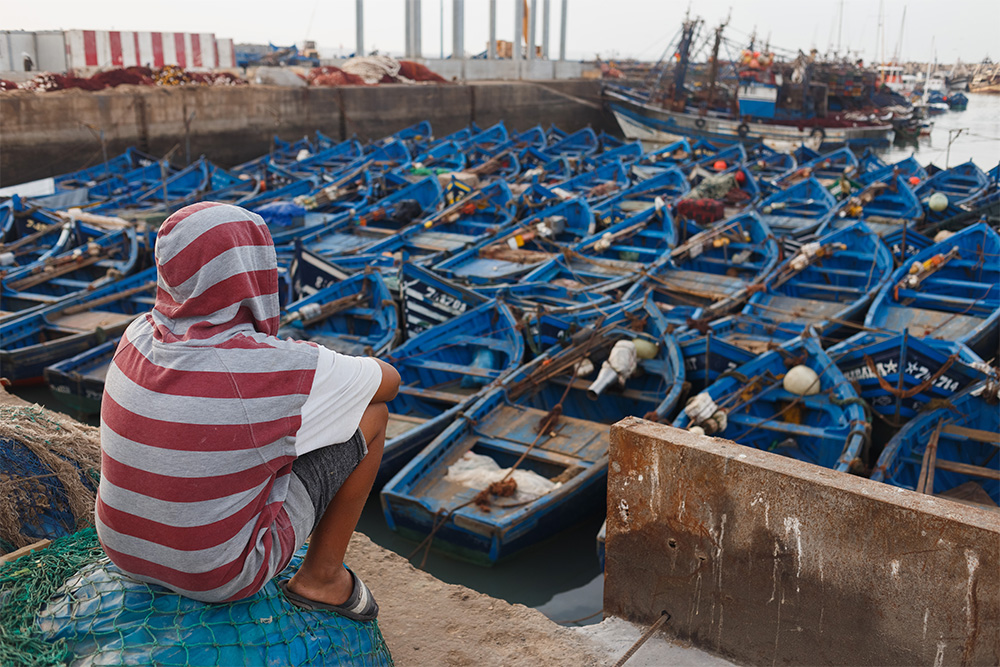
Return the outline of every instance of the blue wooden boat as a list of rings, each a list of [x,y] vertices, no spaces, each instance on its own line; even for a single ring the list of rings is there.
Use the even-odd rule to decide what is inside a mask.
[[[631,330],[625,316],[578,336],[574,345],[552,350],[525,365],[470,408],[409,463],[382,489],[382,506],[389,526],[404,535],[421,540],[434,531],[432,546],[480,563],[491,564],[575,523],[589,512],[604,510],[610,425],[629,414],[663,419],[675,408],[685,376],[677,347],[655,307],[626,311],[645,319],[645,325]],[[628,378],[623,388],[597,386],[590,378],[577,377],[573,367],[586,355],[602,363],[616,343],[639,338],[655,344],[654,358],[638,360],[643,372]],[[456,481],[457,465],[468,465],[471,454],[482,456],[477,462],[504,467],[516,466],[514,495],[502,499],[480,491],[488,485]],[[524,493],[531,480],[543,487],[541,495]]]
[[[858,468],[868,436],[869,423],[855,391],[815,338],[803,337],[790,341],[780,348],[761,355],[732,371],[725,372],[702,393],[692,398],[673,422],[674,427],[688,429],[697,426],[704,432],[755,448],[780,454],[820,466],[844,472]],[[809,385],[810,396],[795,394],[784,388],[784,379],[790,369],[801,365],[807,366],[817,375],[818,387]]]
[[[828,188],[838,183],[842,177],[851,178],[856,174],[859,166],[858,160],[854,153],[848,148],[841,148],[804,162],[800,161],[798,166],[774,180],[775,187],[784,188],[810,177],[816,178],[823,186]]]
[[[1000,501],[1000,457],[997,453],[1000,442],[1000,413],[997,409],[995,396],[988,396],[990,384],[984,383],[968,388],[951,399],[950,405],[927,411],[914,418],[890,440],[878,460],[871,479],[915,491],[972,502],[995,510]]]
[[[288,305],[282,314],[281,325],[278,333],[280,337],[311,341],[344,354],[359,356],[380,356],[390,349],[399,336],[398,318],[395,303],[379,271],[367,270],[323,288],[310,295]]]
[[[671,205],[690,191],[690,185],[682,172],[677,167],[664,167],[655,175],[640,181],[609,198],[596,203],[593,207],[596,220],[600,226],[609,227],[637,213],[662,205]],[[658,198],[662,204],[657,203]]]
[[[775,150],[762,143],[747,148],[746,167],[762,186],[777,178],[781,175],[795,169],[797,165],[795,157],[790,153]]]
[[[44,367],[82,352],[108,339],[122,333],[135,317],[150,310],[155,302],[156,284],[156,269],[152,267],[146,270],[77,296],[71,297],[55,305],[0,323],[0,365],[3,369],[3,375],[17,384],[37,383],[42,380]]]
[[[805,164],[821,156],[821,154],[817,151],[807,146],[803,143],[800,143],[792,152],[793,157],[796,159],[797,164]]]
[[[586,202],[578,197],[544,210],[526,219],[519,224],[473,247],[460,252],[433,267],[434,271],[446,278],[469,284],[486,285],[506,284],[514,281],[562,251],[566,247],[578,242],[594,233],[594,221],[592,212]]]
[[[17,194],[0,204],[0,270],[0,276],[22,269],[61,253],[79,243],[74,226],[61,218],[42,209],[31,207]]]
[[[100,412],[106,376],[121,337],[114,337],[78,354],[45,367],[43,373],[44,380],[51,394],[59,401],[65,405],[76,415],[89,416],[99,414]]]
[[[488,297],[445,279],[426,268],[410,262],[404,262],[399,272],[398,283],[399,303],[401,308],[403,338],[407,340],[431,328],[449,321],[473,308],[486,302]]]
[[[952,92],[947,98],[946,102],[948,105],[951,111],[963,111],[967,109],[968,101],[968,97],[961,92]]]
[[[675,249],[665,258],[647,271],[647,277],[632,288],[625,298],[635,298],[647,289],[652,288],[652,299],[663,307],[688,306],[704,308],[708,316],[713,318],[737,308],[749,295],[750,288],[761,283],[777,264],[779,259],[779,246],[770,231],[755,212],[748,212],[718,223],[709,229],[703,229],[688,220],[680,225],[684,233]]]
[[[918,253],[892,274],[891,278],[878,292],[865,320],[865,327],[898,332],[908,331],[913,336],[926,336],[965,344],[988,359],[996,356],[1000,315],[1000,234],[985,223],[978,223]]]
[[[106,201],[92,208],[96,212],[110,215],[135,216],[141,213],[163,213],[167,215],[178,209],[201,200],[236,202],[257,195],[257,184],[252,180],[240,179],[202,157],[197,161],[141,192],[132,192]]]
[[[922,181],[928,178],[927,172],[912,155],[899,161],[859,175],[855,180],[865,186],[871,185],[873,183],[886,181],[897,176],[901,176],[908,181],[913,177],[915,177]]]
[[[888,249],[864,223],[858,222],[848,228],[834,232],[801,247],[795,255],[784,260],[745,305],[739,318],[772,328],[775,340],[786,340],[804,333],[811,327],[825,338],[843,331],[853,321],[859,319],[876,293],[888,283],[893,267]]]
[[[461,144],[462,150],[468,150],[474,148],[487,151],[491,151],[505,144],[510,140],[510,136],[504,123],[501,121],[494,125],[473,135],[466,141]]]
[[[863,220],[869,228],[883,239],[890,238],[892,244],[902,244],[901,235],[904,227],[908,232],[912,229],[916,230],[923,218],[923,210],[919,200],[903,175],[899,174],[884,181],[876,181],[859,193],[848,198],[841,203],[836,213],[818,231],[818,235],[825,235],[836,229],[843,229],[854,224],[858,220]],[[907,254],[911,254],[914,249],[907,243]]]
[[[759,207],[761,218],[777,236],[803,237],[813,233],[833,216],[838,205],[836,200],[816,178],[811,177],[782,190],[778,190],[760,202]]]
[[[723,376],[754,359],[756,355],[744,349],[734,345],[708,331],[705,335],[693,329],[689,329],[676,335],[685,367],[685,375],[689,388],[689,395],[693,396],[705,390]]]
[[[378,141],[373,142],[366,147],[366,152],[373,152],[389,143],[395,142],[399,142],[407,146],[408,150],[413,154],[412,148],[416,148],[418,152],[426,150],[427,146],[433,139],[433,133],[430,121],[425,120],[402,129]],[[455,137],[450,137],[453,141]]]
[[[383,357],[401,374],[400,392],[388,405],[390,414],[379,477],[388,480],[416,453],[448,426],[458,414],[521,365],[524,359],[524,341],[515,317],[506,304],[496,300],[490,300],[415,336]]]
[[[334,216],[326,225],[296,236],[306,248],[326,257],[335,257],[358,253],[396,233],[422,217],[431,213],[439,206],[442,200],[441,188],[436,177],[427,177],[405,187],[354,214],[349,212]],[[278,249],[279,253],[291,251],[286,237],[286,243]]]
[[[597,233],[575,245],[525,275],[524,282],[539,282],[566,287],[571,290],[605,293],[615,289],[623,291],[641,277],[641,272],[658,262],[670,253],[676,242],[676,232],[673,219],[666,207],[647,209]]]
[[[646,153],[630,167],[632,171],[638,178],[649,178],[655,175],[661,168],[674,167],[687,163],[693,154],[693,148],[685,138],[667,144],[658,149]]]
[[[920,184],[915,190],[915,194],[924,206],[926,223],[939,222],[963,212],[962,205],[981,195],[989,185],[989,177],[971,161],[939,172]],[[947,199],[947,205],[942,211],[934,211],[929,206],[930,198],[935,194],[943,194]]]
[[[983,361],[964,344],[912,336],[905,332],[901,334],[864,331],[857,334],[831,347],[827,351],[847,380],[851,382],[861,398],[867,402],[872,410],[893,427],[900,426],[931,405],[948,401],[965,388],[985,379]]]
[[[585,158],[584,163],[585,168],[592,169],[602,165],[617,162],[627,165],[633,163],[642,157],[644,153],[641,143],[637,141],[624,143]]]
[[[422,263],[438,262],[446,257],[484,241],[511,224],[513,220],[515,202],[505,181],[500,180],[468,194],[463,198],[438,212],[365,249],[365,254],[380,255],[390,255],[402,262],[407,260]]]
[[[521,199],[521,206],[529,211],[547,207],[573,197],[581,197],[590,204],[594,204],[627,188],[630,184],[628,172],[620,162],[616,161],[600,166],[558,183],[544,186],[535,184],[523,193]]]
[[[253,178],[260,178],[266,171],[269,164],[288,165],[297,160],[304,150],[310,155],[318,151],[336,144],[327,137],[318,132],[316,145],[307,136],[293,142],[284,141],[276,135],[272,138],[271,149],[265,154],[242,163],[231,168],[230,172],[238,177],[242,175]],[[332,143],[323,143],[327,141]]]
[[[75,295],[86,293],[130,273],[139,262],[139,249],[135,227],[124,227],[114,231],[98,228],[78,221],[70,225],[77,244],[61,253],[8,272],[0,280],[0,310],[8,313],[23,312],[35,307],[46,306]]]
[[[591,128],[587,127],[565,136],[550,144],[544,151],[551,157],[564,157],[574,161],[580,160],[597,152],[600,146],[597,136]]]
[[[883,170],[887,166],[885,162],[872,152],[871,148],[866,148],[862,154],[858,159],[858,165],[852,177],[854,181],[869,174]]]
[[[748,157],[745,147],[740,143],[735,143],[720,149],[714,150],[703,157],[687,164],[688,168],[692,170],[703,170],[712,174],[725,173],[730,172],[741,166],[746,162]]]

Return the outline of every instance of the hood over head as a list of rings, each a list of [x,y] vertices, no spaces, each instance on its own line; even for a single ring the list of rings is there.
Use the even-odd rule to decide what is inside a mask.
[[[261,333],[274,336],[277,332],[280,318],[277,260],[272,238],[264,220],[258,215],[237,206],[213,202],[204,202],[188,206],[171,215],[159,229],[155,245],[158,289],[152,317],[156,338],[164,342],[195,342],[206,345],[213,345],[237,334]]]

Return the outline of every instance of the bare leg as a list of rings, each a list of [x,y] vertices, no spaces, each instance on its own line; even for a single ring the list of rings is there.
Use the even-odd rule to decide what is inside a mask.
[[[347,479],[327,507],[311,538],[306,554],[298,571],[289,582],[288,587],[292,592],[311,600],[338,605],[344,603],[353,592],[353,580],[343,566],[347,548],[373,484],[381,461],[389,412],[385,403],[372,403],[366,410],[360,423],[369,451]]]

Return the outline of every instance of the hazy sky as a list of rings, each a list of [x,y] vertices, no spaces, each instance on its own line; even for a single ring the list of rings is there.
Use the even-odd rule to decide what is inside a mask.
[[[902,60],[929,60],[977,62],[987,55],[1000,60],[1000,0],[884,0],[884,27],[879,31],[879,3],[875,0],[756,0],[698,0],[689,6],[712,27],[732,13],[726,37],[741,42],[756,28],[759,37],[788,50],[836,47],[839,38],[842,51],[849,49],[869,61],[876,55],[890,59],[900,41],[900,28],[906,8],[901,47]],[[5,30],[96,29],[209,32],[241,42],[288,44],[314,39],[324,56],[339,47],[352,52],[355,42],[355,0],[296,0],[289,2],[253,0],[112,0],[84,2],[77,0],[5,1],[0,19]],[[572,59],[632,57],[656,60],[678,30],[689,2],[666,0],[568,0],[567,56]],[[365,0],[365,48],[400,55],[404,47],[404,0]],[[452,0],[422,0],[422,55],[432,58],[441,55],[441,11],[444,7],[444,55],[452,53]],[[465,48],[470,55],[484,50],[488,35],[488,0],[465,0]],[[512,39],[514,18],[514,0],[497,0],[497,38]],[[558,55],[559,22],[562,0],[550,0],[550,55]],[[536,0],[538,8],[537,43],[541,43],[541,15],[543,0]]]

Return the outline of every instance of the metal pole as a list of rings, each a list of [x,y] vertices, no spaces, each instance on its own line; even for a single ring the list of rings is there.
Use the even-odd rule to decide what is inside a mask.
[[[405,8],[405,50],[404,50],[406,57],[412,56],[412,10],[413,0],[404,0]]]
[[[361,57],[365,55],[364,44],[364,20],[363,16],[364,12],[364,0],[356,0],[356,46],[355,53],[356,57]]]
[[[452,58],[464,59],[465,50],[464,45],[464,0],[453,0],[453,49]]]
[[[531,61],[535,59],[535,31],[537,11],[537,0],[531,0],[529,18],[529,23],[527,43],[527,60]]]
[[[497,55],[496,48],[496,0],[489,0],[489,30],[488,59],[496,59]]]
[[[561,13],[560,42],[559,60],[563,61],[566,60],[566,48],[567,26],[567,0],[562,0]]]
[[[444,0],[440,0],[439,5],[440,14],[439,23],[440,45],[440,59],[443,60],[444,58]]]
[[[421,0],[414,0],[414,57],[418,58],[422,58],[422,13]]]
[[[521,61],[521,43],[523,27],[523,0],[514,0],[515,9],[514,36],[512,43],[512,59],[516,62]]]
[[[550,0],[543,0],[542,33],[541,44],[542,42],[542,56],[545,60],[550,58],[549,49],[550,17]]]

